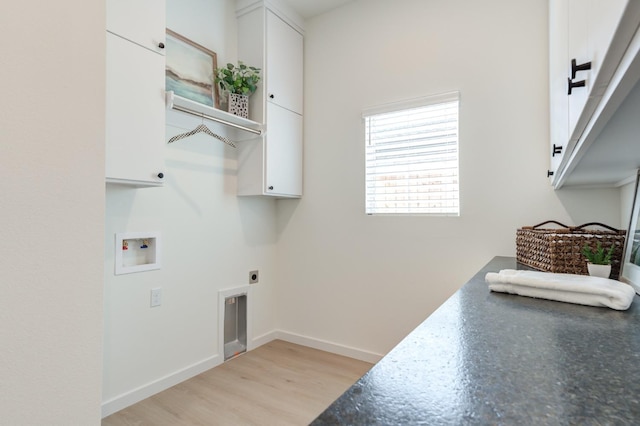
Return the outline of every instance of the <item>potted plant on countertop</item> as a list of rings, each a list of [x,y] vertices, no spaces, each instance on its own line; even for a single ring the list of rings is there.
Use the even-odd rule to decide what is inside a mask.
[[[598,277],[609,278],[611,271],[611,259],[615,249],[615,245],[611,245],[610,249],[606,252],[599,241],[597,243],[595,251],[587,244],[582,248],[582,253],[588,260],[587,266],[589,273],[589,275]]]
[[[223,98],[228,97],[228,112],[248,119],[248,97],[256,91],[258,82],[260,81],[260,68],[245,65],[243,62],[239,61],[237,66],[231,63],[229,63],[224,67],[214,69],[215,79],[215,83],[218,84]]]

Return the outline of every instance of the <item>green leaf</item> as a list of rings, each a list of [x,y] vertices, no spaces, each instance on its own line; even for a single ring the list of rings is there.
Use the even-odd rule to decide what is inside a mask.
[[[611,259],[615,250],[615,244],[612,244],[608,251],[606,253],[599,240],[594,251],[586,242],[581,251],[581,252],[587,259],[590,263],[597,264],[606,265],[611,263]]]
[[[257,84],[260,80],[259,71],[260,73],[260,68],[245,65],[242,61],[238,61],[238,65],[227,63],[226,68],[218,68],[214,70],[214,81],[223,88],[231,93],[250,95],[257,90]]]

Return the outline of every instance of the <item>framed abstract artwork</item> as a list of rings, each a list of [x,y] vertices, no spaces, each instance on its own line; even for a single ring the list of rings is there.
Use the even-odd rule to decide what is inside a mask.
[[[166,58],[165,87],[166,91],[172,91],[178,96],[215,108],[219,108],[219,100],[217,86],[214,82],[214,71],[217,66],[217,57],[216,53],[167,28],[166,30]]]

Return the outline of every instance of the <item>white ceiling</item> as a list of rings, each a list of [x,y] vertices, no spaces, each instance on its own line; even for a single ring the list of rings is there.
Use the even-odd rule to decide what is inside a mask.
[[[344,5],[355,0],[285,0],[293,9],[305,19],[308,19],[314,16],[319,15],[328,11]]]

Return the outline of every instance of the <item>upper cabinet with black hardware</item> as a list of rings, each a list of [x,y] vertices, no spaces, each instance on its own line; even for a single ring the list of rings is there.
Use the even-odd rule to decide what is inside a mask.
[[[267,95],[267,101],[275,104],[300,115],[303,113],[303,74],[302,70],[303,56],[303,36],[293,27],[278,16],[273,11],[267,10],[266,15],[266,30],[267,34],[266,41],[265,88]]]
[[[568,56],[565,60],[567,89],[567,94],[569,102],[569,132],[575,129],[581,119],[580,127],[584,127],[584,123],[592,111],[592,104],[586,110],[588,97],[600,97],[604,91],[615,69],[615,63],[619,58],[610,57],[606,63],[605,58],[620,19],[629,0],[568,0]]]
[[[164,55],[164,51],[166,16],[166,8],[164,0],[106,0],[106,23],[107,31],[112,33],[148,49]]]
[[[282,2],[275,0],[237,0],[238,29],[238,59],[249,65],[261,68],[263,77],[256,92],[250,97],[250,119],[266,124],[264,135],[251,141],[245,141],[238,148],[238,195],[262,195],[293,198],[302,196],[302,148],[303,126],[303,45],[302,20]]]
[[[165,112],[164,88],[165,58],[164,48],[165,34],[165,0],[107,0],[106,5],[107,22],[106,47],[106,182],[144,187],[162,185],[164,178]]]
[[[549,0],[550,84],[550,165],[548,173],[555,188],[566,184],[571,173],[611,116],[630,91],[630,80],[634,74],[627,72],[636,55],[637,48],[634,44],[640,19],[640,2],[633,0]]]

